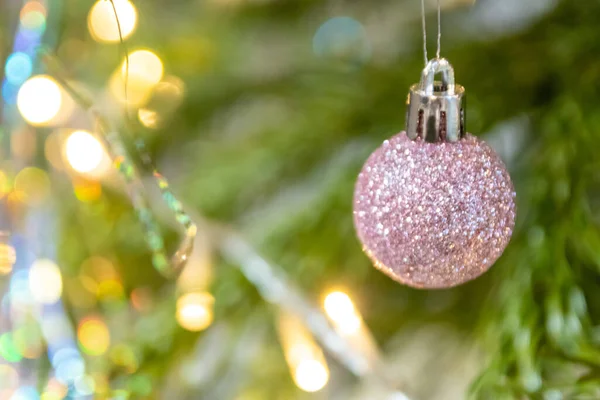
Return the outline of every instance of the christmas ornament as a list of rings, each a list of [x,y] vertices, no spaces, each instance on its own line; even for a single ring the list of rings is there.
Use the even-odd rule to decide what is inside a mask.
[[[507,169],[497,154],[481,140],[465,132],[464,88],[454,83],[454,70],[447,60],[437,58],[430,61],[423,71],[420,83],[411,87],[408,102],[407,129],[388,140],[369,157],[357,180],[354,196],[354,220],[357,233],[365,251],[376,267],[397,281],[418,288],[446,288],[455,286],[480,276],[497,260],[509,242],[515,222],[515,193]],[[443,76],[440,83],[433,79],[439,72]]]

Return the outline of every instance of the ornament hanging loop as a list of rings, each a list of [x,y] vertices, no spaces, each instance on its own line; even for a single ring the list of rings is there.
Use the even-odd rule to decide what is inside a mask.
[[[410,89],[407,104],[407,116],[406,129],[408,137],[413,140],[420,138],[428,142],[458,142],[465,134],[465,91],[463,87],[455,83],[454,70],[450,63],[445,58],[437,58],[429,61],[422,72],[420,83],[413,85]],[[441,81],[436,81],[435,76],[441,73]]]
[[[446,91],[450,95],[455,95],[455,82],[454,69],[447,60],[442,58],[440,59],[436,58],[428,62],[421,75],[420,87],[427,95],[434,95],[435,89],[435,76],[440,73],[442,77],[441,84],[441,89]]]

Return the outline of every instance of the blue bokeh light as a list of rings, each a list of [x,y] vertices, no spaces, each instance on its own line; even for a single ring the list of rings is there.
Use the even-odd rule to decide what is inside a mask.
[[[5,68],[5,74],[8,81],[14,85],[19,85],[22,83],[31,75],[33,66],[31,56],[21,52],[17,52],[10,55],[7,60]]]
[[[5,80],[2,85],[2,99],[3,97],[5,103],[9,105],[13,105],[16,104],[16,101],[18,93],[18,86],[12,84],[6,80]]]
[[[38,392],[32,387],[27,386],[23,386],[18,389],[14,392],[10,398],[10,400],[39,400],[40,398]]]
[[[338,58],[357,63],[365,63],[370,57],[372,52],[370,43],[365,29],[359,21],[350,17],[335,17],[330,19],[321,25],[316,32],[313,38],[313,50],[317,56]]]

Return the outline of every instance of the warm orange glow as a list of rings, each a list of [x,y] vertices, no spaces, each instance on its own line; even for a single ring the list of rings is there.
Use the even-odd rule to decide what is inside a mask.
[[[32,296],[38,303],[47,304],[52,304],[59,300],[61,296],[63,287],[61,274],[58,266],[52,261],[48,259],[37,259],[32,265],[29,271],[29,288]]]
[[[50,180],[46,172],[38,168],[32,167],[27,167],[20,171],[15,178],[14,186],[15,190],[23,193],[25,202],[31,205],[40,205],[46,200],[50,193]]]
[[[91,173],[99,168],[104,157],[104,148],[97,138],[89,132],[85,131],[75,131],[70,134],[65,143],[65,155],[68,162],[75,171],[82,173]]]
[[[125,39],[133,34],[137,25],[137,11],[134,5],[130,1],[124,0],[114,0],[114,8],[110,1],[104,0],[98,0],[92,7],[88,15],[88,28],[92,36],[96,41],[113,43],[120,41],[119,26],[120,25],[122,38]]]
[[[59,114],[63,101],[63,96],[60,88],[58,84],[53,78],[43,75],[38,75],[27,80],[21,87],[18,93],[17,100],[17,106],[24,119],[31,124],[36,125],[45,125],[49,123]]]
[[[336,326],[336,328],[346,334],[356,333],[360,328],[362,324],[362,319],[349,296],[347,294],[340,291],[336,291],[327,295],[324,302],[324,309],[329,317]]]
[[[284,353],[290,372],[295,383],[301,390],[308,392],[315,392],[321,390],[327,383],[329,379],[329,370],[321,349],[316,343],[300,319],[293,315],[285,313],[281,313],[278,326],[280,339]]]
[[[176,318],[179,324],[185,329],[191,331],[200,331],[205,329],[213,322],[213,307],[214,299],[209,293],[203,292],[196,293],[189,293],[185,294],[178,299],[177,303]]]
[[[16,252],[12,245],[5,243],[0,243],[0,276],[9,274],[12,270],[13,266],[16,261]]]
[[[126,103],[137,107],[143,105],[148,99],[154,86],[160,82],[163,76],[164,70],[163,64],[160,58],[153,51],[142,49],[130,53],[128,58],[124,60],[119,68],[113,75],[109,83],[110,91],[114,97],[122,103]],[[125,93],[125,86],[127,86],[127,93]]]
[[[90,317],[81,321],[78,328],[78,338],[82,347],[87,354],[94,356],[98,356],[104,354],[108,349],[110,345],[110,334],[106,325],[101,319],[94,317]]]

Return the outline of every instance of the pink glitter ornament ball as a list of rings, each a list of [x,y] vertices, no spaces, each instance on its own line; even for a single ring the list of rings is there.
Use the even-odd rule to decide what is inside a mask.
[[[370,156],[359,175],[354,194],[354,216],[355,226],[365,252],[379,269],[401,283],[420,288],[446,288],[455,286],[480,276],[497,260],[509,242],[515,222],[515,193],[508,173],[502,161],[492,149],[474,136],[469,135],[455,143],[428,143],[421,139],[411,140],[404,131],[387,141]]]
[[[411,87],[408,99],[407,130],[388,140],[369,157],[358,178],[354,195],[354,223],[364,250],[376,267],[397,281],[418,288],[446,288],[455,286],[480,276],[497,260],[509,242],[515,222],[515,193],[508,172],[498,155],[483,142],[465,132],[464,88],[454,82],[454,70],[447,60],[438,58],[430,60],[423,71],[420,82]],[[442,81],[434,81],[436,74],[442,74]]]

